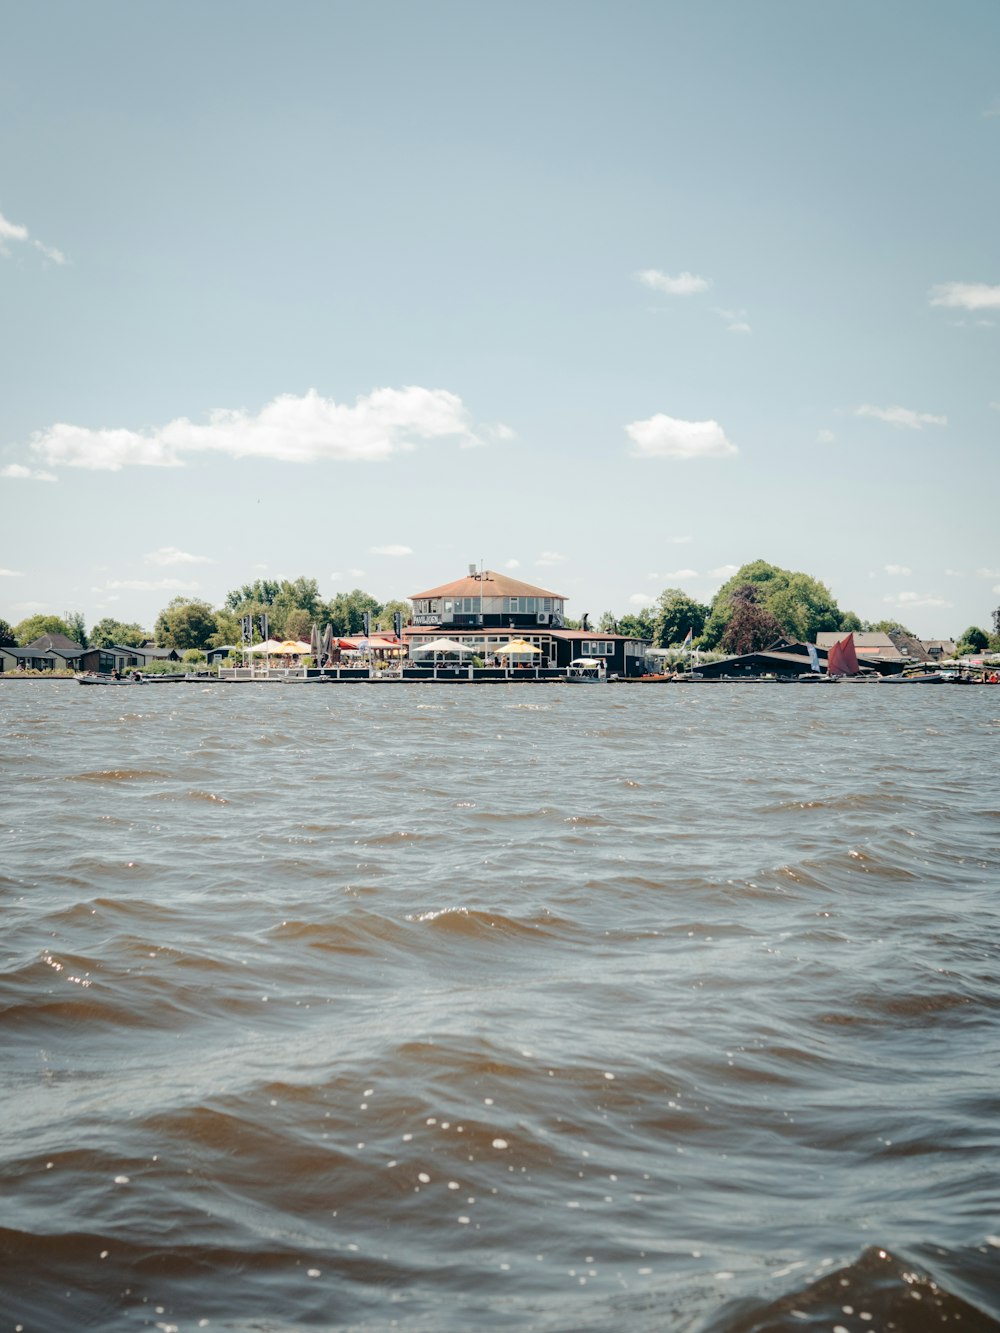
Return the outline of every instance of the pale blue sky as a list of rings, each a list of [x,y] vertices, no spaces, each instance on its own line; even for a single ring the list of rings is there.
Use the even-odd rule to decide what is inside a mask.
[[[151,622],[175,591],[220,602],[227,589],[256,577],[316,576],[324,596],[359,585],[383,600],[442,583],[480,561],[568,595],[570,613],[632,610],[674,585],[705,601],[737,565],[757,557],[825,579],[841,606],[869,619],[898,618],[929,638],[987,624],[1000,599],[1000,553],[994,515],[1000,488],[1000,6],[993,0],[809,3],[801,0],[629,3],[57,3],[5,6],[0,61],[0,616],[14,623],[37,609]]]

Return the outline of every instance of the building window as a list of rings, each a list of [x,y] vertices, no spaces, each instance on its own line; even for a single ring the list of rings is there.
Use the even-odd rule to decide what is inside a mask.
[[[614,642],[608,641],[581,641],[581,655],[586,656],[613,656],[615,648]]]

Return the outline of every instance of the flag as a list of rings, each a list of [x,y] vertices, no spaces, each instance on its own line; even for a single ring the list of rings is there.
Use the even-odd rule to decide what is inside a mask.
[[[693,632],[690,627],[683,642],[683,648],[688,650],[692,647],[693,637]]]
[[[811,665],[811,670],[815,672],[820,672],[820,666],[818,652],[816,645],[812,644],[807,644]]]

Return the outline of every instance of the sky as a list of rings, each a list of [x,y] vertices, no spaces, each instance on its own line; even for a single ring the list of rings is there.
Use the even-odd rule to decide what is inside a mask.
[[[758,559],[815,576],[863,620],[897,619],[926,639],[989,626],[1000,596],[996,509],[1000,488],[1000,6],[993,0],[733,0],[277,1],[33,2],[4,6],[0,82],[0,619],[80,610],[89,626],[105,616],[149,627],[177,594],[221,604],[228,590],[258,578],[315,577],[324,598],[359,586],[383,601],[424,591],[482,564],[567,596],[569,615],[634,612],[674,586],[705,602],[743,562]]]

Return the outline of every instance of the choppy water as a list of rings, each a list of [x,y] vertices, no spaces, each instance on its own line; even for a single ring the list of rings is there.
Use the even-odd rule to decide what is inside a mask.
[[[663,1330],[765,1333],[1000,1329],[1000,908],[999,689],[758,686],[135,687],[122,690],[21,682],[0,685],[0,1330],[244,1330]]]

